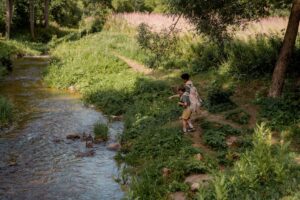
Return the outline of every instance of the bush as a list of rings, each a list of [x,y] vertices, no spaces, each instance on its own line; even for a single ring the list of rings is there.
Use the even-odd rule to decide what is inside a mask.
[[[227,119],[242,125],[244,125],[249,123],[250,115],[246,112],[242,110],[239,110],[235,111],[229,112],[225,114],[225,119]]]
[[[95,139],[101,139],[105,141],[107,141],[109,137],[109,130],[107,126],[107,125],[99,123],[98,123],[94,125],[94,129]]]
[[[79,24],[81,32],[83,35],[97,32],[100,32],[103,28],[106,21],[107,17],[109,13],[109,8],[108,10],[107,5],[100,3],[89,3],[85,8],[83,17]]]
[[[8,125],[12,122],[13,118],[13,107],[11,103],[5,98],[1,96],[0,97],[0,128],[2,128]]]
[[[295,93],[291,93],[289,94],[285,94],[280,98],[265,98],[259,99],[255,102],[260,105],[261,110],[260,108],[259,116],[261,121],[263,121],[267,122],[267,125],[273,129],[278,130],[282,130],[286,129],[292,125],[296,124],[300,122],[300,101],[299,94]]]
[[[230,67],[229,72],[237,78],[243,78],[260,77],[267,74],[271,74],[274,68],[277,59],[281,44],[281,39],[278,35],[274,35],[267,38],[263,36],[259,36],[252,38],[247,41],[236,40],[226,45],[225,50],[225,54],[227,58],[226,61]]]
[[[207,99],[205,103],[206,108],[211,112],[215,113],[216,112],[220,112],[230,110],[236,107],[236,105],[232,102],[230,98],[233,94],[233,91],[228,89],[226,90],[222,88],[221,84],[218,83],[218,82],[214,82],[209,86],[208,90]]]
[[[235,163],[233,169],[223,174],[219,174],[215,175],[214,181],[208,190],[198,194],[200,199],[225,199],[244,199],[248,200],[253,199],[280,199],[283,197],[293,194],[298,191],[300,180],[299,166],[296,166],[289,152],[288,144],[272,145],[272,137],[271,132],[263,125],[257,127],[253,136],[253,148],[242,154],[240,160]]]
[[[166,29],[158,33],[155,32],[146,24],[143,23],[139,25],[138,30],[137,40],[139,44],[142,49],[149,53],[149,57],[147,63],[150,67],[155,68],[159,66],[164,60],[168,60],[168,57],[176,50],[176,46],[178,38],[177,38],[176,34],[168,32],[171,31]]]
[[[224,125],[216,123],[205,121],[201,123],[201,127],[203,130],[203,137],[204,143],[217,150],[225,150],[227,149],[226,138],[227,136],[238,135],[242,133],[240,131],[235,129],[228,125]]]

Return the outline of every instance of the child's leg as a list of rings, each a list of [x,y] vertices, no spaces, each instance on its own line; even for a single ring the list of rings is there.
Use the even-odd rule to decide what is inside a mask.
[[[186,133],[187,131],[188,124],[187,120],[183,119],[182,118],[183,132]]]
[[[192,130],[194,127],[192,123],[190,118],[187,123],[188,123],[188,125]]]

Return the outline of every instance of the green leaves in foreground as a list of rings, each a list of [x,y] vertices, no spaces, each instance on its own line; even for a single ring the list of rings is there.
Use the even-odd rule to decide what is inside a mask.
[[[262,199],[278,199],[292,194],[299,189],[300,178],[299,167],[294,162],[288,150],[289,143],[272,144],[272,135],[270,130],[266,128],[264,124],[256,128],[253,138],[253,149],[248,151],[241,156],[240,160],[235,164],[233,169],[229,173],[225,174],[223,178],[216,176],[216,177],[211,188],[212,195],[208,195],[208,191],[204,194],[199,194],[199,199],[203,199],[202,196],[207,196],[204,199]],[[226,181],[222,181],[225,177]]]

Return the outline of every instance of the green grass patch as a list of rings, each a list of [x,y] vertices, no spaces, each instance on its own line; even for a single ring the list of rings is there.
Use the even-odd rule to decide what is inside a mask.
[[[96,123],[94,126],[94,132],[96,141],[98,139],[104,140],[102,141],[107,141],[109,137],[109,127],[108,129],[107,125],[99,123]]]
[[[7,126],[11,123],[12,123],[13,117],[13,105],[5,98],[1,96],[0,97],[0,128],[3,128]]]

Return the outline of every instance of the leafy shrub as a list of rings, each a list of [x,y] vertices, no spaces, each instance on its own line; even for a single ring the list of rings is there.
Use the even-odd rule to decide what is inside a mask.
[[[280,98],[275,99],[271,98],[266,98],[258,99],[256,103],[260,105],[261,107],[259,115],[261,119],[259,120],[263,121],[266,121],[268,126],[269,126],[273,129],[282,130],[287,128],[292,125],[299,123],[300,119],[300,102],[299,95],[295,93],[291,93],[293,94],[285,94]]]
[[[197,73],[207,71],[213,69],[217,69],[221,63],[224,58],[222,56],[222,52],[219,46],[211,42],[203,42],[196,44],[192,44],[191,47],[192,52],[190,56],[191,56],[191,62],[190,64],[194,73]]]
[[[283,197],[293,194],[298,191],[300,180],[299,166],[296,166],[289,152],[288,144],[272,145],[272,136],[270,130],[266,129],[265,124],[257,127],[253,136],[253,148],[242,154],[240,160],[235,163],[232,170],[223,174],[216,174],[213,182],[207,191],[202,191],[199,195],[199,199],[269,199],[280,199]]]
[[[225,114],[225,118],[242,125],[248,124],[249,123],[250,115],[246,112],[242,110],[239,110],[235,111],[229,112]]]
[[[217,83],[218,82],[213,82],[209,88],[208,87],[208,92],[207,99],[205,103],[206,108],[211,112],[220,112],[230,110],[236,107],[236,105],[231,101],[230,96],[232,96],[233,92],[234,91],[228,90],[226,90],[221,87],[221,84]]]
[[[87,4],[84,10],[84,14],[79,24],[82,35],[98,32],[100,32],[103,28],[109,13],[109,10],[106,4],[102,3],[87,3]]]
[[[261,77],[262,75],[269,74],[272,72],[275,65],[281,44],[281,39],[279,36],[275,35],[267,38],[263,36],[258,36],[250,39],[246,42],[239,40],[233,42],[228,44],[225,48],[225,54],[227,58],[226,61],[230,67],[230,73],[236,77],[240,78]]]
[[[162,32],[157,33],[151,30],[151,27],[150,27],[146,24],[143,23],[139,25],[138,30],[137,40],[141,48],[143,49],[151,55],[149,55],[149,59],[147,62],[149,66],[154,68],[157,67],[174,52],[176,48],[177,40],[178,40],[176,34],[172,33],[166,29],[161,31]]]
[[[227,149],[226,138],[227,136],[234,135],[238,135],[241,133],[240,131],[235,129],[228,125],[224,125],[216,123],[205,121],[201,123],[201,126],[204,132],[203,135],[203,141],[208,145],[213,148],[217,150],[225,150]]]
[[[11,103],[5,98],[1,96],[0,97],[0,128],[2,128],[6,126],[10,123],[12,122],[13,116],[13,107]]]
[[[101,139],[105,141],[107,141],[109,136],[108,130],[109,130],[107,126],[107,125],[99,123],[98,123],[94,125],[94,130],[95,138],[97,139]]]

